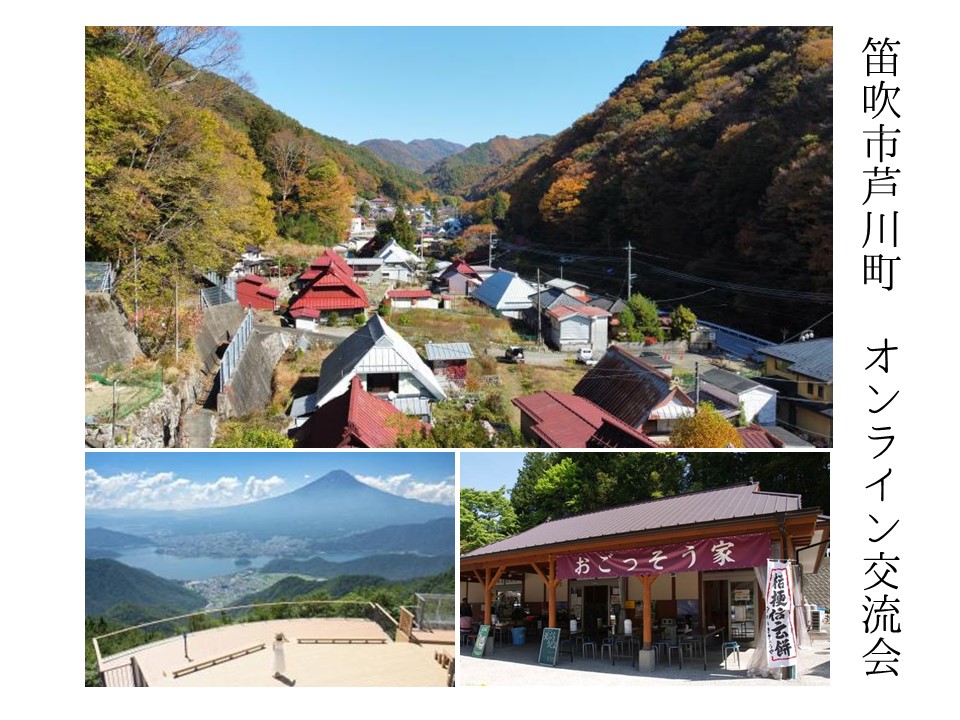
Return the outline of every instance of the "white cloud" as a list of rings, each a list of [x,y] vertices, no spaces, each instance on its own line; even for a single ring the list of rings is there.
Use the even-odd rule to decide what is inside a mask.
[[[198,481],[184,477],[178,477],[172,472],[148,473],[126,472],[105,476],[92,469],[86,469],[85,477],[86,508],[91,509],[121,508],[126,509],[184,509],[233,505],[254,501],[282,493],[286,488],[286,481],[278,476],[263,478],[250,476],[245,482],[234,476],[223,476],[214,481]]]
[[[455,505],[455,489],[452,478],[433,483],[422,482],[415,479],[411,473],[385,477],[360,475],[355,476],[357,480],[372,487],[397,496],[445,505]]]

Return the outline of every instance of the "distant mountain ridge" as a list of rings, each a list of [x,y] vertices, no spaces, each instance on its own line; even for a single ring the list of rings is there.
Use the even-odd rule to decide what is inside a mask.
[[[366,140],[359,143],[359,147],[365,148],[381,159],[392,164],[420,173],[424,172],[429,166],[449,156],[462,152],[467,147],[460,144],[440,139],[430,139],[406,141],[379,139]]]
[[[453,516],[453,508],[396,496],[362,483],[345,471],[335,470],[290,493],[241,505],[180,511],[159,511],[130,513],[131,518],[140,533],[210,534],[229,531],[245,533],[257,537],[269,537],[277,535],[318,539],[333,539],[395,525],[416,524]],[[111,511],[88,514],[88,519],[122,528],[121,513]]]
[[[413,525],[409,524],[389,526],[324,543],[322,548],[327,551],[361,551],[367,553],[394,552],[411,552],[426,555],[442,555],[455,546],[455,522],[452,516]]]
[[[517,158],[550,138],[548,135],[537,134],[513,139],[501,134],[481,143],[476,143],[459,153],[443,159],[426,169],[425,174],[431,187],[439,192],[467,196],[471,194],[471,189],[502,166]]]
[[[387,554],[364,557],[344,562],[332,562],[320,557],[304,560],[278,559],[272,560],[261,568],[262,573],[286,573],[308,575],[316,577],[330,578],[343,575],[368,575],[381,577],[390,580],[403,580],[415,577],[440,573],[454,564],[453,552],[440,556],[424,556],[406,553],[402,554]]]

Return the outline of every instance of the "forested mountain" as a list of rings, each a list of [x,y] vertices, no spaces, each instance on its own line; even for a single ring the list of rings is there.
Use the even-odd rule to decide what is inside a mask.
[[[450,517],[441,518],[420,524],[392,525],[367,532],[359,533],[340,539],[323,543],[324,551],[361,551],[369,553],[386,552],[413,552],[426,555],[438,555],[448,551],[454,545],[455,533],[454,519],[451,512]]]
[[[196,270],[228,270],[246,245],[268,246],[279,237],[327,246],[341,240],[348,227],[354,194],[402,196],[424,184],[419,175],[386,163],[365,149],[316,133],[272,108],[234,82],[216,73],[228,71],[236,52],[235,37],[224,27],[86,27],[85,100],[85,259],[119,262],[118,296],[131,314],[136,293],[141,311],[140,339],[149,353],[173,324],[170,310],[176,284],[186,293]]]
[[[439,161],[425,170],[425,174],[431,187],[442,193],[466,196],[471,194],[471,188],[478,184],[505,164],[517,158],[550,137],[546,135],[533,135],[515,139],[500,135],[481,143],[476,143],[459,153]]]
[[[332,562],[320,557],[303,560],[280,558],[269,561],[260,570],[265,573],[282,573],[301,574],[319,577],[330,578],[342,575],[374,575],[390,580],[400,580],[439,572],[451,564],[452,556],[449,551],[453,546],[452,542],[447,548],[448,552],[442,556],[429,556],[410,554],[389,554],[370,556],[343,562]]]
[[[516,238],[534,245],[525,258],[527,265],[554,266],[561,254],[593,255],[614,260],[580,261],[568,269],[570,276],[619,292],[625,273],[619,270],[628,240],[637,249],[632,270],[639,275],[633,287],[652,297],[673,297],[706,289],[686,275],[768,289],[769,293],[713,291],[698,300],[685,301],[699,316],[728,318],[728,322],[780,340],[780,328],[796,331],[830,311],[832,282],[832,30],[828,28],[688,28],[671,37],[658,60],[645,63],[614,90],[609,99],[554,138],[520,169],[508,167],[500,180],[486,183],[487,190],[508,184],[511,202],[506,222]],[[827,324],[817,330],[829,334]]]
[[[238,601],[240,605],[259,603],[289,601],[310,597],[314,599],[337,599],[349,596],[374,600],[389,608],[394,609],[401,604],[410,604],[414,593],[437,593],[454,594],[453,565],[448,569],[436,574],[397,581],[388,581],[382,577],[371,575],[342,575],[323,581],[311,581],[293,576],[286,577],[262,591],[245,596]]]
[[[145,570],[133,568],[111,559],[86,559],[85,564],[85,615],[108,615],[122,612],[124,606],[135,605],[149,609],[147,613],[156,616],[169,616],[202,608],[207,603],[202,595],[186,588],[181,583],[159,577]]]
[[[112,531],[101,527],[85,529],[85,558],[109,558],[116,557],[117,551],[131,548],[147,546],[153,544],[149,539],[125,533]]]
[[[413,140],[408,143],[397,140],[379,139],[373,139],[360,142],[359,147],[365,148],[378,157],[389,163],[420,173],[424,172],[429,166],[449,156],[457,154],[466,149],[464,145],[440,139]]]

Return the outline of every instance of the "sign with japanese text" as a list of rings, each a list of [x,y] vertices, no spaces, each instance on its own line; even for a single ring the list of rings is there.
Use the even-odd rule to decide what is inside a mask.
[[[784,667],[796,665],[798,653],[797,638],[794,616],[793,587],[790,564],[786,562],[769,560],[767,564],[768,572],[766,592],[765,629],[767,640],[767,667]]]
[[[770,537],[766,533],[699,540],[683,543],[626,550],[603,551],[557,556],[557,577],[562,580],[619,577],[677,572],[719,570],[762,566],[768,559],[770,552]]]
[[[491,627],[490,625],[481,625],[479,629],[472,653],[472,656],[479,658],[484,656]]]

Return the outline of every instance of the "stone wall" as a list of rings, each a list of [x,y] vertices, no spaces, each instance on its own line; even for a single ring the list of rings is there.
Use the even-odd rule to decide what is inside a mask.
[[[160,397],[139,410],[117,422],[115,433],[110,423],[85,427],[85,442],[88,447],[117,447],[150,448],[180,447],[180,428],[183,415],[195,405],[203,390],[203,377],[198,371],[180,378],[177,382],[164,386]]]

